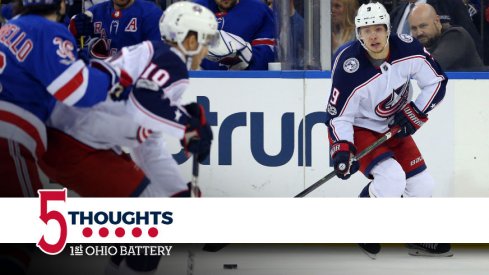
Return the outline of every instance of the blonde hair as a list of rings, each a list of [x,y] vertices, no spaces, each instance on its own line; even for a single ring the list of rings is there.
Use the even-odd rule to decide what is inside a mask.
[[[354,39],[355,39],[355,24],[354,19],[356,14],[359,7],[358,0],[336,0],[343,4],[344,10],[344,16],[342,17],[342,21],[337,24],[332,25],[332,32],[340,36],[338,36],[333,43],[336,42],[337,45],[333,45],[333,52],[341,45]]]

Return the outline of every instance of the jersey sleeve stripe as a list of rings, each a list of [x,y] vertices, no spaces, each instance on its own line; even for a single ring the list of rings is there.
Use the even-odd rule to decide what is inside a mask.
[[[335,142],[339,140],[339,136],[336,132],[335,126],[333,122],[333,120],[332,119],[329,123],[329,127],[331,135],[329,135],[330,139],[330,141]]]
[[[334,63],[332,68],[332,72],[331,79],[333,79],[334,75],[335,70],[336,72],[336,67],[339,61],[341,56],[350,46],[346,47],[339,53],[334,61]]]
[[[47,87],[48,92],[52,94],[56,99],[62,101],[66,104],[71,105],[75,104],[79,99],[83,97],[86,91],[88,84],[88,71],[83,61],[79,60],[74,63],[67,69]]]
[[[154,55],[154,51],[152,43],[148,41],[143,42],[147,45],[149,53],[149,61]],[[150,61],[148,63],[149,64]]]
[[[424,61],[426,62],[429,67],[433,72],[433,74],[440,78],[442,79],[440,80],[444,80],[446,78],[443,75],[439,74],[429,61],[425,59]]]
[[[424,59],[425,62],[432,71],[435,76],[440,79],[430,98],[425,105],[421,110],[423,112],[427,112],[430,107],[430,106],[442,88],[442,83],[445,79],[445,77],[441,74],[439,74],[430,61],[426,59]]]
[[[426,105],[420,110],[425,113],[429,108],[434,99],[440,90],[440,89],[442,82],[438,82],[438,83],[434,92],[426,104]]]
[[[267,38],[258,38],[260,39],[256,39],[251,42],[251,45],[254,46],[267,45],[272,46],[276,45],[276,41],[275,39]]]

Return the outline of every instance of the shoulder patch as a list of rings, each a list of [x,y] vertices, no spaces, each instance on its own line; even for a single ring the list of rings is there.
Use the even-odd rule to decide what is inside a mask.
[[[359,63],[358,59],[354,58],[348,58],[343,64],[343,69],[348,73],[353,73],[357,71],[359,67]]]
[[[337,115],[337,111],[336,107],[335,107],[329,103],[327,107],[327,111],[329,114],[333,116]]]
[[[407,34],[398,34],[398,37],[403,41],[407,43],[409,43],[413,42],[413,37]]]

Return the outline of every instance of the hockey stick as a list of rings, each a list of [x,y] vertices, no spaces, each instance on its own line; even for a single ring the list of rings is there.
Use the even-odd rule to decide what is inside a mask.
[[[192,175],[191,186],[191,197],[199,197],[200,193],[200,190],[197,184],[199,169],[198,154],[194,154],[193,159]],[[202,249],[202,250],[208,252],[216,252],[220,250],[226,246],[230,244],[226,243],[209,243],[204,245]],[[193,267],[193,254],[192,257],[189,256],[189,260],[191,258],[192,266]],[[187,271],[187,274],[189,274],[189,271]],[[192,270],[193,273],[193,268]]]
[[[198,186],[199,166],[198,158],[198,154],[197,153],[193,155],[192,172],[192,176],[190,190],[191,197],[200,197],[200,189]]]
[[[81,0],[81,13],[84,14],[86,10],[85,5],[85,0]],[[85,38],[84,36],[80,36],[80,49],[82,50],[84,47],[84,42]]]
[[[372,144],[363,150],[358,154],[354,157],[354,160],[359,160],[372,151],[385,142],[391,138],[400,131],[400,127],[394,127],[387,132],[380,138]],[[295,196],[294,198],[300,198],[304,197],[319,187],[326,182],[336,176],[335,171],[333,171],[328,174]]]

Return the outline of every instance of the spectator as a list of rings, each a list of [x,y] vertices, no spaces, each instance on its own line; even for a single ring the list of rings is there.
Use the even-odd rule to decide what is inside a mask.
[[[292,69],[304,69],[304,18],[299,14],[295,8],[294,0],[291,0],[290,3],[291,10],[290,23],[290,28],[292,33],[291,38],[292,36],[292,50],[293,48],[292,61],[293,59]]]
[[[356,13],[358,9],[358,0],[333,0],[331,5],[332,15],[331,17],[332,21],[332,53],[336,52],[339,47],[349,41],[355,40],[355,31],[354,18]]]
[[[409,12],[414,6],[409,4],[414,4],[418,2],[425,2],[433,6],[440,18],[440,22],[445,26],[454,25],[460,26],[467,30],[475,43],[478,54],[482,57],[482,40],[475,26],[472,21],[462,0],[429,0],[425,1],[415,0],[403,0],[398,6],[394,8],[390,14],[392,28],[393,32],[409,34],[408,16]]]
[[[418,3],[413,9],[409,17],[409,22],[412,35],[422,43],[439,63],[443,70],[455,71],[466,70],[483,70],[483,63],[476,50],[475,45],[469,34],[464,28],[456,26],[442,26],[439,16],[431,5]]]
[[[196,0],[195,2],[207,7],[214,12],[218,20],[221,40],[220,47],[210,48],[208,57],[202,62],[201,67],[207,70],[268,70],[268,62],[273,62],[275,57],[274,48],[276,43],[275,38],[275,23],[272,11],[267,6],[262,0]]]
[[[385,9],[389,12],[391,11],[394,4],[398,2],[398,0],[364,0],[360,0],[358,1],[360,5],[365,4],[367,4],[371,2],[379,2],[384,5]]]
[[[481,8],[481,4],[479,0],[463,0],[463,2],[467,9],[468,14],[480,35],[481,31],[481,12],[480,14]]]
[[[146,40],[159,40],[161,36],[159,31],[156,27],[163,12],[155,3],[143,0],[112,0],[97,4],[88,9],[89,13],[81,13],[74,16],[70,23],[70,30],[74,36],[79,40],[82,36],[93,38],[87,42],[87,50],[91,57],[102,58],[113,55],[119,51],[122,47],[134,45]]]
[[[0,18],[0,26],[5,25],[8,20],[12,19],[15,15],[19,14],[22,8],[22,1],[18,0],[14,0],[10,1],[1,1],[0,7],[1,11]]]
[[[290,32],[288,35],[291,41],[291,69],[304,69],[304,21],[303,17],[299,14],[295,8],[294,0],[290,0],[290,13],[289,22]],[[268,0],[267,5],[273,10],[273,0]]]
[[[12,18],[13,16],[13,8],[16,3],[15,2],[12,2],[1,5],[1,9],[0,20],[3,22]]]
[[[85,4],[84,8],[87,9],[99,3],[105,2],[111,0],[68,0],[66,13],[66,17],[64,21],[64,24],[69,25],[70,21],[71,18],[82,11],[82,2]]]

